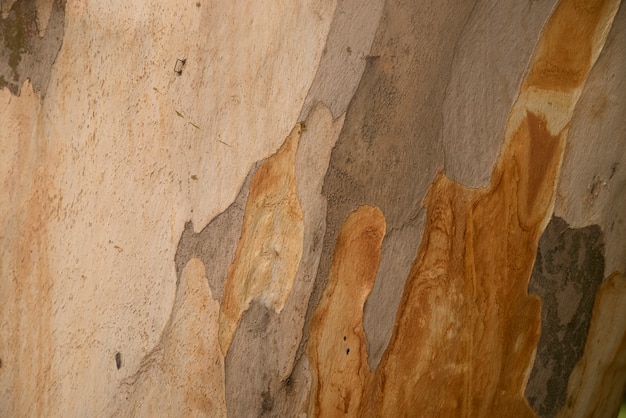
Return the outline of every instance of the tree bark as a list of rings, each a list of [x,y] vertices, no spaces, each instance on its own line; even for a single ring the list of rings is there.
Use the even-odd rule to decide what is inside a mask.
[[[473,416],[615,417],[626,392],[626,53],[626,8],[617,0],[476,1],[462,2],[358,0],[226,2],[19,0],[0,2],[0,146],[0,416]]]

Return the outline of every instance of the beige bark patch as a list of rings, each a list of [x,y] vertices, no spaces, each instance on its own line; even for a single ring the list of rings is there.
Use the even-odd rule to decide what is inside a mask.
[[[50,258],[49,254],[50,238],[48,222],[58,214],[60,198],[53,184],[54,168],[58,162],[48,143],[39,141],[34,135],[41,113],[39,97],[33,92],[31,84],[26,81],[20,97],[12,97],[7,89],[0,90],[0,125],[3,131],[13,133],[0,139],[0,203],[0,357],[2,361],[0,371],[0,414],[8,416],[45,416],[50,400],[50,392],[53,386],[50,376],[55,341],[52,325],[54,312],[52,300],[53,287],[56,279],[50,270]]]
[[[321,241],[325,231],[326,209],[326,200],[322,194],[322,188],[332,149],[342,128],[344,117],[333,120],[331,110],[319,102],[310,112],[305,122],[306,128],[299,141],[296,159],[296,189],[304,217],[303,251],[292,289],[280,315],[253,301],[247,311],[242,314],[226,358],[226,398],[228,411],[231,416],[246,416],[261,413],[270,416],[291,417],[308,410],[308,395],[310,387],[309,371],[302,362],[295,363],[299,360],[306,314],[322,249]],[[229,263],[233,260],[237,242],[235,241]],[[241,205],[241,218],[243,219],[245,199]],[[238,238],[242,229],[239,225]],[[220,242],[224,234],[219,234]]]
[[[23,254],[43,266],[44,255],[50,263],[47,283],[31,286],[31,277],[2,275],[3,291],[18,282],[25,286],[34,307],[27,315],[19,315],[21,300],[10,290],[0,295],[2,309],[15,312],[20,321],[0,330],[0,357],[3,363],[0,385],[0,416],[44,415],[49,416],[97,416],[115,394],[122,379],[137,368],[159,340],[173,305],[176,279],[173,263],[176,245],[186,222],[190,220],[200,229],[232,202],[253,162],[273,154],[293,127],[318,66],[336,2],[227,2],[204,0],[185,3],[158,0],[141,2],[113,1],[105,3],[55,0],[45,34],[63,42],[53,66],[39,75],[49,76],[48,91],[40,100],[41,113],[33,106],[16,107],[26,91],[18,99],[0,92],[1,107],[10,100],[7,112],[0,110],[0,118],[30,117],[35,123],[20,136],[21,147],[47,147],[37,154],[25,152],[22,179],[30,182],[33,173],[49,173],[53,184],[42,182],[42,199],[16,201],[3,194],[1,215],[16,219],[52,206],[46,199],[50,193],[58,195],[59,215],[23,226],[42,244],[25,243]],[[51,337],[44,331],[32,345],[43,353],[36,356],[26,350],[4,350],[7,339],[21,341],[41,326],[52,330]],[[3,233],[2,269],[12,269],[3,257],[17,259],[17,244],[24,234],[12,228]],[[18,143],[12,122],[0,128],[0,161],[6,161],[4,145]],[[62,30],[51,33],[60,4],[66,4]],[[10,177],[7,186],[27,195],[32,192]],[[187,60],[181,76],[173,71],[177,59]],[[11,372],[24,381],[24,388],[14,385],[14,378],[4,379]],[[123,369],[116,369],[115,352],[122,352]],[[23,403],[28,409],[13,411],[11,403]],[[22,363],[11,360],[13,356],[28,356]],[[33,369],[45,371],[45,378],[39,379]],[[32,386],[42,387],[41,396]],[[9,322],[10,314],[0,319]]]
[[[121,393],[111,407],[111,416],[136,417],[165,416],[214,417],[226,415],[224,384],[224,360],[219,347],[217,337],[219,304],[212,297],[205,274],[204,263],[193,257],[184,269],[182,273],[170,319],[156,348],[143,360],[140,368],[134,375],[123,381]],[[121,352],[118,359],[123,359]]]
[[[303,238],[303,214],[296,192],[295,169],[296,152],[302,129],[301,124],[297,124],[279,151],[267,160],[257,171],[252,180],[244,218],[242,233],[233,262],[229,270],[226,280],[220,314],[220,344],[225,356],[241,316],[253,299],[276,311],[280,313],[290,293],[302,254]]]

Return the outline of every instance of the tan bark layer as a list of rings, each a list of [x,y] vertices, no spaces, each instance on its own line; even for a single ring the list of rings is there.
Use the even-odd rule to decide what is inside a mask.
[[[563,1],[558,4],[551,20],[546,26],[540,43],[537,49],[537,55],[531,70],[526,78],[525,87],[534,86],[542,90],[555,91],[566,91],[580,88],[584,83],[593,64],[603,45],[610,27],[605,20],[616,13],[619,2],[609,0],[597,1],[575,0],[577,1]]]
[[[303,252],[293,286],[282,311],[277,315],[273,310],[253,301],[247,311],[242,315],[231,343],[226,360],[226,399],[229,416],[252,416],[255,412],[273,416],[291,417],[308,410],[308,396],[310,389],[309,369],[301,364],[295,364],[305,321],[305,316],[321,253],[320,241],[324,233],[326,214],[326,200],[322,194],[322,187],[331,152],[343,125],[344,116],[333,121],[331,110],[319,103],[311,111],[305,121],[306,128],[299,142],[296,158],[296,189],[304,217]],[[238,239],[242,230],[230,226],[230,230],[215,234],[213,240],[218,243],[235,232]],[[233,261],[237,243],[235,242],[228,262]],[[246,200],[242,201],[242,220]],[[250,187],[246,187],[246,198]]]
[[[277,313],[281,311],[291,291],[302,253],[304,228],[302,210],[296,192],[295,169],[296,153],[303,125],[297,124],[292,131],[278,152],[271,157],[258,169],[252,180],[244,217],[242,233],[233,262],[230,267],[226,279],[220,313],[220,344],[225,356],[241,316],[253,300],[257,300]]]
[[[498,12],[479,12],[486,3],[425,3],[387,2],[380,26],[389,30],[366,55],[375,27],[352,31],[346,22],[378,25],[381,0],[338,2],[332,27],[345,25],[327,36],[325,60],[319,64],[335,2],[145,2],[140,3],[68,1],[66,22],[54,18],[65,1],[36,0],[41,32],[50,13],[47,35],[58,34],[63,46],[53,66],[27,80],[18,98],[0,88],[0,326],[0,416],[196,415],[224,416],[228,397],[244,406],[230,415],[293,416],[305,410],[311,380],[315,381],[314,415],[522,415],[528,411],[521,396],[536,341],[538,303],[525,292],[538,237],[550,216],[572,109],[608,31],[613,2],[564,1],[556,10],[510,117],[501,158],[486,189],[469,190],[441,174],[430,184],[439,166],[457,164],[440,146],[441,101],[454,87],[446,74],[462,46],[458,38],[474,15],[499,21]],[[339,142],[327,175],[342,179],[337,187],[324,180],[329,205],[320,193],[330,151],[344,120],[311,122],[307,135],[280,150],[287,163],[275,156],[248,203],[246,226],[234,256],[243,216],[222,228],[234,234],[231,256],[223,258],[223,280],[231,260],[230,301],[214,302],[201,263],[191,259],[175,289],[174,248],[186,220],[200,228],[230,203],[252,163],[272,154],[297,119],[320,99],[337,115],[347,108],[358,77],[348,71],[368,67],[343,129],[355,141]],[[604,411],[619,394],[591,387],[620,382],[624,342],[603,327],[589,338],[608,338],[588,349],[607,362],[582,365],[583,387],[574,384],[568,414]],[[580,170],[604,166],[602,176],[571,186],[589,194],[584,203],[606,211],[604,230],[621,231],[619,180],[623,169],[618,128],[610,127],[601,135],[616,159],[585,161]],[[429,185],[427,228],[404,294],[391,343],[377,372],[368,371],[362,319],[363,303],[389,305],[394,314],[422,231],[421,199]],[[329,284],[310,331],[306,325],[323,292],[338,231],[347,214],[363,202],[380,206],[388,218],[371,208],[371,222],[345,225],[364,242],[338,246]],[[606,290],[598,319],[622,327],[623,291]],[[376,365],[389,339],[393,322],[374,319],[371,332],[366,337],[377,335]],[[379,273],[378,286],[400,290],[369,293],[380,257],[379,234],[388,244]],[[501,80],[499,70],[485,71],[495,86],[517,91],[518,75]],[[597,111],[606,116],[620,111],[609,98]],[[531,15],[498,6],[524,24]],[[187,62],[182,74],[171,71],[180,58]],[[489,115],[480,98],[474,96],[477,112]],[[50,86],[38,96],[37,75]],[[476,135],[476,149],[494,148]],[[618,80],[620,75],[609,66],[601,73]],[[461,127],[478,120],[453,116]],[[386,309],[372,308],[369,317],[380,318]],[[471,65],[460,65],[461,72],[482,72]],[[297,197],[293,190],[293,169],[298,175]],[[624,283],[623,275],[610,280],[617,287]],[[492,161],[481,178],[488,183]],[[514,26],[507,35],[522,39]],[[314,278],[323,246],[322,267]],[[327,135],[323,147],[314,135]],[[310,86],[317,68],[320,82]],[[332,78],[337,67],[346,73]],[[300,163],[292,162],[297,147]],[[612,51],[615,62],[624,56]]]
[[[494,174],[492,187],[486,191],[466,189],[441,175],[435,181],[426,201],[429,211],[424,240],[408,280],[397,318],[392,340],[376,373],[365,413],[386,416],[396,410],[407,411],[418,410],[426,416],[493,416],[533,416],[523,396],[523,392],[539,335],[540,319],[540,300],[526,293],[544,215],[548,213],[548,204],[536,207],[532,213],[535,222],[523,225],[520,213],[524,211],[517,199],[530,187],[540,200],[549,202],[550,187],[540,181],[528,186],[524,179],[525,166],[533,166],[528,153],[525,157],[518,153],[517,162],[510,159]],[[543,125],[537,117],[530,113],[528,119],[518,132],[513,144],[523,141],[535,129],[540,132]],[[546,167],[552,169],[558,161],[558,153]],[[558,142],[554,149],[562,152],[562,145]],[[512,150],[505,156],[512,157]]]
[[[0,271],[0,416],[97,416],[117,393],[120,382],[138,369],[142,360],[157,344],[173,305],[176,283],[173,262],[176,246],[187,220],[200,228],[231,204],[252,164],[272,154],[292,129],[317,69],[336,2],[241,2],[201,1],[93,2],[55,0],[45,34],[60,41],[60,50],[52,66],[39,67],[49,80],[45,97],[36,97],[35,77],[25,83],[19,98],[0,88],[0,195]],[[54,30],[56,12],[66,4],[60,32]],[[22,117],[33,121],[20,132],[14,125]],[[181,75],[173,71],[178,59],[187,61]],[[119,351],[123,356],[123,367],[117,370],[114,355]]]

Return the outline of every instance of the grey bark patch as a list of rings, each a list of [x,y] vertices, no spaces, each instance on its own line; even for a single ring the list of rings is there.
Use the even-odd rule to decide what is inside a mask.
[[[537,293],[542,298],[542,328],[535,361],[525,393],[530,404],[539,417],[553,417],[565,404],[570,373],[582,355],[585,345],[596,292],[603,279],[604,269],[604,239],[600,226],[594,225],[579,229],[570,229],[567,223],[561,218],[553,217],[540,240],[536,259],[529,287],[529,293]]]
[[[200,259],[205,265],[207,279],[212,293],[213,298],[221,302],[224,284],[229,267],[233,260],[241,234],[246,202],[248,197],[250,182],[259,165],[257,162],[250,171],[241,189],[233,203],[223,212],[217,216],[203,229],[199,233],[195,233],[191,222],[187,222],[178,244],[175,256],[175,261],[177,280],[179,280],[183,270],[188,261],[193,257]]]
[[[252,302],[249,308],[242,316],[225,360],[225,389],[227,410],[229,416],[259,416],[270,414],[273,408],[272,392],[271,387],[276,385],[277,379],[273,372],[276,368],[274,364],[270,364],[272,355],[260,347],[265,345],[268,337],[267,330],[271,317],[277,315],[258,302]]]
[[[536,2],[503,0],[495,2],[479,0],[467,22],[455,50],[450,82],[447,88],[444,104],[444,118],[443,135],[446,158],[446,176],[466,186],[474,188],[487,186],[504,137],[506,122],[513,104],[517,97],[521,81],[545,23],[555,6],[555,0]]]
[[[594,223],[600,224],[605,236],[605,278],[615,271],[626,271],[626,200],[626,127],[626,65],[626,5],[622,4],[616,15],[605,45],[590,73],[574,113],[568,135],[566,152],[556,195],[555,214],[562,217],[573,227],[580,227]]]
[[[44,97],[46,93],[52,66],[62,45],[64,32],[65,6],[65,1],[54,1],[43,38],[38,37],[39,24],[37,20],[36,2],[31,0],[17,0],[12,6],[6,19],[0,18],[0,36],[3,40],[0,44],[0,88],[7,87],[12,94],[18,96],[25,79],[30,79],[34,91]]]
[[[272,309],[270,314],[254,303],[242,316],[227,355],[227,371],[232,377],[226,387],[229,412],[234,416],[298,416],[306,402],[308,378],[303,376],[303,363],[295,362],[296,351],[299,347],[304,319],[319,259],[325,227],[326,202],[321,194],[322,182],[327,169],[331,151],[343,120],[332,122],[330,111],[317,104],[306,120],[307,129],[299,143],[296,158],[296,189],[303,213],[304,228],[302,257],[289,295],[280,313],[276,314]],[[242,380],[236,376],[247,376],[251,368],[254,372],[252,379]],[[268,321],[261,329],[257,320],[262,316]],[[264,375],[263,379],[255,378]]]
[[[283,317],[284,313],[278,314],[261,303],[253,301],[248,309],[242,316],[225,359],[225,391],[228,416],[270,416],[275,417],[298,416],[297,409],[302,408],[303,400],[309,391],[307,374],[300,363],[296,363],[288,376],[281,376],[283,359],[276,355],[280,350],[279,345],[293,343],[284,337],[284,333],[276,331],[281,326],[279,318]]]
[[[404,290],[403,281],[398,279],[408,277],[414,259],[423,233],[424,220],[426,212],[423,208],[418,214],[401,228],[388,231],[383,241],[381,252],[381,262],[374,285],[364,307],[363,324],[365,330],[369,364],[371,371],[376,368],[391,337],[397,311]]]
[[[322,57],[316,75],[304,104],[301,115],[301,119],[305,118],[316,102],[321,101],[331,109],[334,119],[345,112],[357,88],[366,64],[365,56],[371,47],[380,19],[384,2],[380,0],[339,0],[337,4]]]

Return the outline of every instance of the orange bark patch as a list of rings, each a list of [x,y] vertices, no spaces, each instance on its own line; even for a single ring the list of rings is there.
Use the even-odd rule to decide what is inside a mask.
[[[380,251],[386,226],[384,216],[379,209],[366,206],[362,206],[350,215],[341,228],[335,249],[328,285],[312,319],[309,356],[316,381],[313,386],[312,405],[313,415],[328,416],[354,416],[359,409],[365,383],[370,374],[367,358],[362,320],[364,302],[372,289],[380,259]]]
[[[518,180],[519,194],[519,218],[524,226],[528,227],[544,218],[551,204],[562,154],[564,149],[564,133],[557,135],[551,135],[547,128],[545,117],[536,114],[528,110],[526,116],[513,136],[513,140],[505,158],[509,160],[514,164],[515,176]]]
[[[535,63],[526,80],[526,87],[535,87],[545,90],[557,90],[564,91],[579,87],[586,79],[592,64],[592,57],[599,25],[601,21],[608,16],[607,10],[614,6],[616,2],[609,0],[591,1],[585,0],[561,1],[546,25]]]
[[[281,311],[292,287],[303,250],[303,213],[296,193],[295,172],[295,156],[301,132],[301,124],[297,124],[279,151],[267,160],[255,174],[251,182],[249,195],[246,205],[242,235],[237,248],[234,260],[229,269],[225,282],[223,300],[220,313],[220,343],[225,356],[241,316],[253,300],[258,300],[277,312]]]
[[[469,340],[469,333],[463,330],[467,318],[470,299],[466,296],[472,285],[463,278],[464,264],[463,255],[466,215],[469,204],[469,192],[441,174],[435,181],[427,198],[428,217],[423,240],[405,287],[391,341],[380,363],[365,400],[361,413],[367,416],[393,416],[395,411],[415,411],[424,416],[458,416],[458,412],[468,407],[462,404],[466,387]]]

